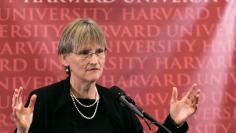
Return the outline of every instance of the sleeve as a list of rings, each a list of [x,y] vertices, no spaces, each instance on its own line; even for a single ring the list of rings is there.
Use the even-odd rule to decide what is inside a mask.
[[[173,120],[170,116],[169,114],[163,125],[168,128],[168,129],[174,133],[186,133],[188,129],[188,125],[186,121],[181,127],[177,127]],[[163,129],[158,128],[160,129],[156,132],[159,133],[165,133],[167,132]]]

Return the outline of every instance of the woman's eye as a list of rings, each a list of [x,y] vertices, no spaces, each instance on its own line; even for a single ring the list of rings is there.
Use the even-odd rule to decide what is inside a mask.
[[[90,53],[90,51],[88,50],[83,50],[79,52],[79,55],[89,55]]]
[[[99,54],[104,52],[104,49],[97,49],[96,52],[96,54]]]

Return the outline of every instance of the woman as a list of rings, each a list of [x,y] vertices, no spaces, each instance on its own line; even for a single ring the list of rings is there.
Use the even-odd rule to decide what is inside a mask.
[[[119,103],[115,100],[111,92],[106,88],[95,83],[100,77],[102,73],[105,61],[107,47],[104,35],[96,23],[90,19],[77,19],[67,25],[64,30],[61,36],[58,48],[58,52],[61,62],[65,67],[65,72],[69,75],[67,79],[33,91],[24,108],[22,101],[22,94],[23,88],[15,89],[12,100],[13,116],[17,127],[16,132],[19,133],[116,133],[139,133],[143,132],[143,128],[136,116],[130,111],[125,108],[121,107]],[[186,132],[188,128],[186,121],[197,109],[198,100],[200,93],[199,89],[196,89],[196,85],[193,85],[188,92],[185,97],[178,101],[177,98],[177,89],[173,87],[173,91],[170,106],[170,114],[167,118],[164,125],[175,133],[178,132]],[[158,133],[164,133],[165,131],[159,129]]]

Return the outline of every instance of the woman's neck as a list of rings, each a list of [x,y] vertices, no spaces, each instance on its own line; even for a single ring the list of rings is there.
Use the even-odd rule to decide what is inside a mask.
[[[76,80],[71,78],[70,81],[71,89],[74,95],[78,98],[91,99],[95,99],[96,97],[97,90],[96,89],[96,83],[94,82],[79,82],[79,80]]]

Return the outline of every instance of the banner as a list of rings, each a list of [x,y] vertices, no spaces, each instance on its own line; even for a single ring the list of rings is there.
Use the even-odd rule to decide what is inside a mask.
[[[159,121],[163,122],[169,112],[169,103],[173,86],[177,87],[179,92],[179,99],[183,96],[193,83],[197,83],[201,91],[198,112],[188,120],[189,128],[189,133],[234,133],[236,129],[236,70],[236,48],[235,44],[236,36],[236,8],[236,1],[232,0],[19,0],[15,1],[11,0],[3,0],[0,5],[0,120],[0,133],[9,133],[13,132],[15,125],[12,119],[11,99],[15,88],[22,86],[25,88],[23,98],[25,102],[30,92],[35,89],[61,80],[66,77],[62,66],[59,62],[57,52],[58,40],[63,29],[66,24],[76,18],[92,18],[100,25],[106,36],[108,44],[108,50],[104,72],[99,82],[103,86],[109,87],[116,85],[124,89],[136,102],[141,107]],[[145,123],[141,120],[146,133],[153,133],[156,129],[154,125],[150,131]]]

